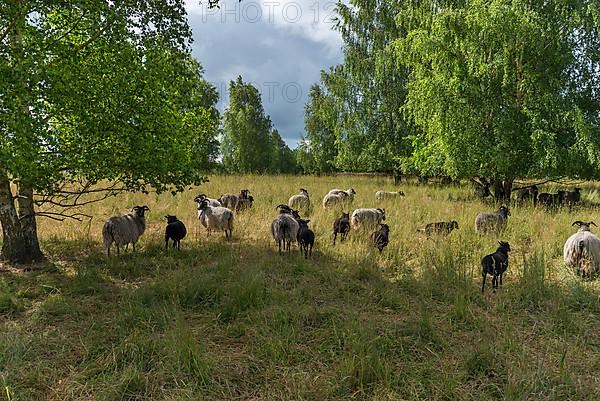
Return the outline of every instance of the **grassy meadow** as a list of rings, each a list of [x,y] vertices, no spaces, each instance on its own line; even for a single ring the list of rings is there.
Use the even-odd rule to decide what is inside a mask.
[[[471,187],[401,184],[406,197],[376,203],[375,190],[397,190],[388,177],[213,176],[209,183],[179,195],[124,194],[80,210],[95,217],[89,222],[39,220],[39,234],[49,263],[27,273],[5,267],[0,276],[0,398],[13,401],[50,400],[531,400],[600,400],[600,281],[582,281],[564,268],[561,255],[564,242],[574,231],[573,220],[599,220],[600,191],[593,183],[581,185],[587,206],[550,212],[529,207],[512,207],[507,229],[500,238],[475,234],[473,221],[478,212],[497,208],[474,199],[455,201],[470,197]],[[384,207],[390,231],[390,244],[381,254],[362,236],[351,233],[348,241],[332,246],[331,228],[340,211],[321,208],[322,195],[334,187],[358,191],[352,207]],[[317,237],[312,259],[305,260],[294,245],[292,253],[279,256],[268,229],[279,205],[302,187],[308,189],[314,204],[310,225]],[[218,232],[208,237],[198,220],[194,198],[201,191],[212,197],[248,187],[256,201],[253,209],[237,215],[231,242]],[[101,242],[102,225],[109,216],[126,213],[135,204],[149,205],[148,226],[135,253],[107,258]],[[480,258],[496,249],[498,239],[507,240],[513,249],[503,288],[493,293],[490,279],[482,297]],[[175,213],[189,228],[180,252],[164,249],[164,216]],[[460,228],[446,238],[428,239],[415,231],[427,222],[457,219]]]

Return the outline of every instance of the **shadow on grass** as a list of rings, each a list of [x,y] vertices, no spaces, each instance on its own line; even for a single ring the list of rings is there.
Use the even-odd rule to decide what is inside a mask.
[[[450,243],[436,244],[422,250],[423,266],[400,274],[380,268],[385,255],[359,251],[349,260],[339,260],[324,252],[306,261],[295,248],[291,254],[278,255],[275,247],[217,240],[176,251],[150,243],[136,253],[107,258],[97,244],[87,244],[87,254],[81,251],[81,241],[45,244],[51,254],[62,257],[42,271],[3,276],[0,291],[0,312],[6,317],[0,338],[0,362],[14,366],[4,377],[8,389],[23,399],[48,399],[48,392],[90,394],[99,399],[173,398],[175,392],[191,399],[208,398],[229,399],[259,394],[266,398],[365,398],[385,394],[407,399],[416,394],[422,398],[460,398],[461,390],[475,382],[484,384],[475,392],[482,397],[499,397],[505,387],[522,394],[527,381],[511,382],[502,372],[520,364],[524,347],[515,345],[533,334],[551,339],[559,333],[576,335],[577,341],[569,345],[584,352],[593,348],[594,337],[585,335],[597,328],[598,294],[592,285],[576,282],[566,285],[547,279],[547,260],[539,254],[511,266],[523,272],[506,276],[504,289],[481,298],[471,256]],[[522,367],[524,377],[535,377],[537,373]],[[559,349],[537,357],[553,359]],[[532,334],[531,319],[540,322]],[[560,384],[562,379],[556,374],[552,382]],[[37,357],[46,351],[52,358]]]

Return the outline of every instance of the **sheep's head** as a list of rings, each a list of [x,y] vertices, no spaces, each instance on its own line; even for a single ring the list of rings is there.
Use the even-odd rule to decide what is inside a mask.
[[[399,196],[405,196],[404,192],[403,191],[399,191],[397,192]]]
[[[590,231],[590,225],[597,226],[593,221],[586,222],[580,221],[576,221],[571,225],[573,226],[577,225],[579,227],[578,231]]]
[[[309,195],[307,190],[303,188],[300,188],[299,190],[301,194],[302,194],[308,197]]]
[[[307,219],[308,220],[301,219],[297,219],[298,224],[299,222],[300,227],[304,227],[308,228],[308,223],[311,221]]]
[[[349,219],[350,217],[349,213],[342,212],[341,220],[342,219]]]
[[[174,215],[165,215],[166,220],[167,218],[167,223],[172,223],[178,221],[177,217]]]
[[[459,227],[458,222],[454,220],[450,222],[452,224],[450,224],[452,229],[458,229]]]
[[[146,211],[150,211],[150,209],[145,205],[141,206],[134,206],[132,209],[133,213],[134,211],[136,215],[140,217],[144,217],[145,210]]]
[[[510,216],[510,212],[507,206],[506,205],[502,205],[499,209],[499,213],[505,214],[506,216]]]
[[[198,200],[197,201],[197,208],[198,210],[202,210],[206,209],[209,205],[209,203],[207,199],[205,197],[204,199]]]
[[[504,241],[498,241],[499,246],[500,245],[498,249],[500,250],[504,250],[506,252],[510,252],[511,250],[509,243]]]
[[[206,199],[207,198],[205,194],[201,194],[197,195],[194,199],[194,201],[198,203]]]
[[[279,213],[282,214],[291,214],[292,212],[292,208],[285,204],[279,204],[279,205],[275,207],[275,209],[279,209]]]
[[[293,217],[297,220],[301,219],[301,216],[300,216],[298,211],[296,210],[292,210],[291,213]]]
[[[385,220],[385,209],[379,208],[375,209],[382,215],[382,220]]]
[[[356,191],[352,188],[350,188],[347,192],[350,194],[355,195],[356,193]]]
[[[387,224],[381,223],[380,226],[380,231],[382,231],[388,233],[389,233],[389,226]]]

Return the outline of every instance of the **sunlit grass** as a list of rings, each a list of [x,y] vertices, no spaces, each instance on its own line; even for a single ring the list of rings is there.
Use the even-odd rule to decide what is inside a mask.
[[[236,399],[293,400],[359,399],[380,400],[490,400],[600,400],[600,283],[582,281],[563,268],[562,247],[574,220],[597,220],[597,184],[581,184],[587,207],[551,211],[513,206],[507,229],[501,237],[477,235],[473,228],[476,213],[496,208],[475,200],[453,201],[448,198],[470,198],[468,186],[401,185],[406,197],[377,203],[374,196],[376,190],[397,190],[386,177],[215,176],[208,184],[179,195],[125,194],[80,210],[95,217],[89,223],[39,221],[40,238],[51,263],[38,271],[0,275],[0,394],[0,400],[229,400]],[[353,207],[383,207],[391,230],[390,243],[382,254],[370,245],[366,236],[352,232],[347,242],[332,246],[332,224],[343,209],[325,210],[320,206],[323,195],[333,188],[353,188],[358,192]],[[295,247],[290,255],[278,255],[268,228],[276,212],[275,205],[286,202],[301,187],[308,189],[313,203],[310,225],[317,235],[313,259],[305,260]],[[212,197],[249,187],[256,200],[253,210],[237,215],[231,242],[220,232],[207,237],[197,218],[194,196],[202,192]],[[149,205],[148,226],[136,253],[107,258],[101,243],[102,224],[109,216],[125,213],[134,205]],[[480,257],[495,250],[499,239],[510,242],[512,250],[503,288],[481,294]],[[163,249],[164,214],[176,214],[189,228],[180,252]],[[431,221],[458,220],[460,228],[446,238],[427,238],[415,231]]]

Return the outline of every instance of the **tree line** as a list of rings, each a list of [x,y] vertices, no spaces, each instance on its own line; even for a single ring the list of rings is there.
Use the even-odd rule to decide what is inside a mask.
[[[321,80],[312,87],[306,108],[305,135],[299,146],[298,163],[306,172],[353,171],[400,171],[421,176],[446,176],[454,178],[471,178],[490,183],[497,199],[508,197],[516,177],[559,177],[599,178],[600,168],[600,3],[596,0],[412,0],[400,2],[385,0],[351,0],[350,4],[338,3],[336,26],[343,39],[344,63],[321,72]]]

